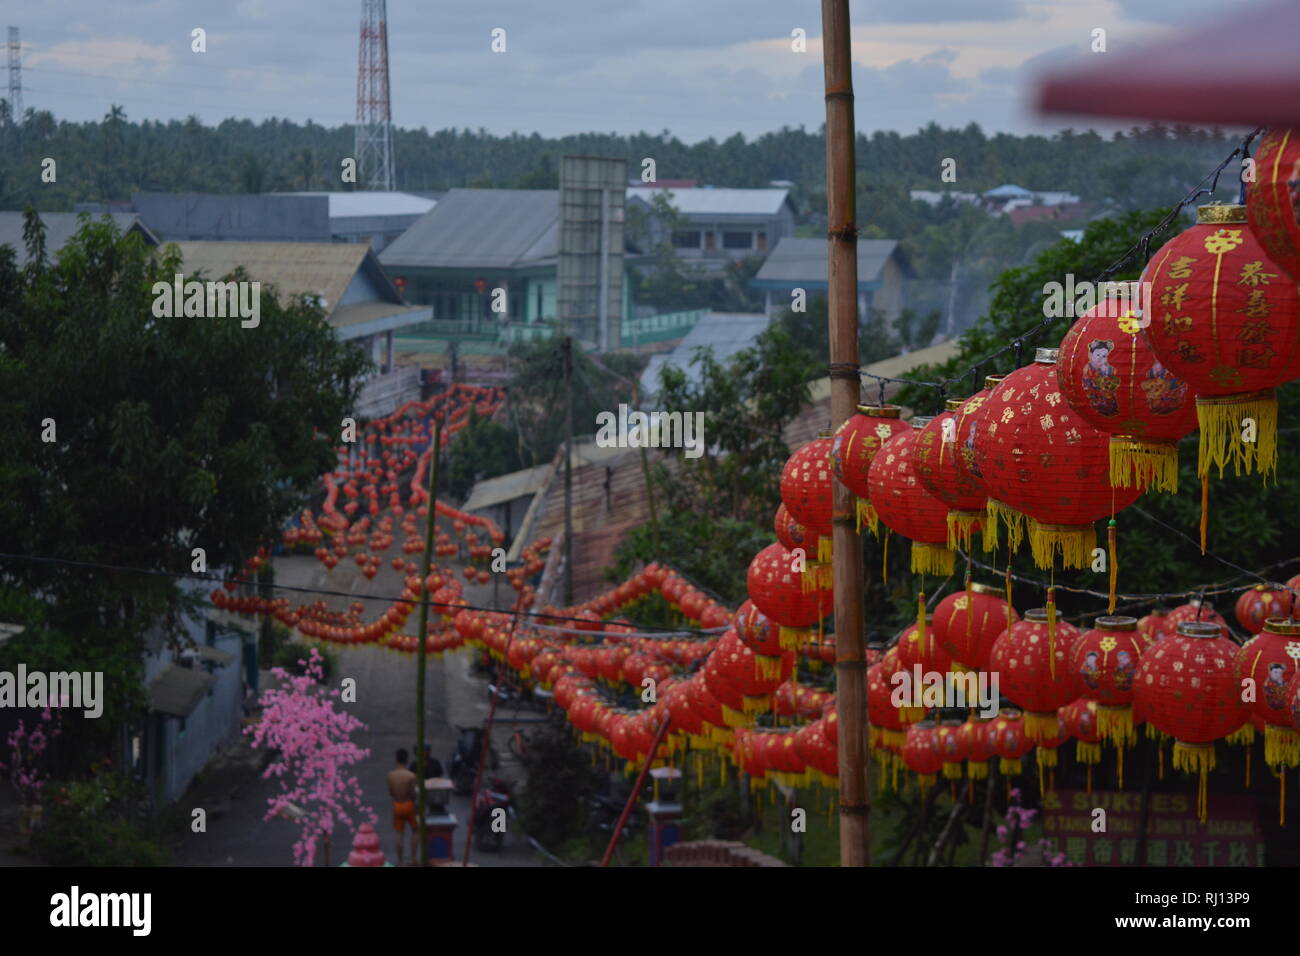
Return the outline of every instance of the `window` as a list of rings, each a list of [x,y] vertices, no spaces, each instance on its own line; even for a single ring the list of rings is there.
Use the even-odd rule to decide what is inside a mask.
[[[736,250],[741,249],[753,249],[753,233],[747,231],[743,232],[728,231],[723,233],[723,248]]]
[[[672,243],[675,248],[684,249],[699,249],[701,245],[701,233],[697,230],[689,230],[685,231],[674,231],[672,235]]]
[[[756,248],[760,250],[766,250],[767,246],[767,239],[765,231],[760,231],[756,233]]]

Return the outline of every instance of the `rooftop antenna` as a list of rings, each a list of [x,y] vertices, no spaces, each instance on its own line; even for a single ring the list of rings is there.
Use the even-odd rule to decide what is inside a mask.
[[[358,65],[355,140],[354,149],[360,176],[360,188],[389,191],[393,189],[395,180],[392,138],[390,93],[386,23],[386,0],[362,0]]]

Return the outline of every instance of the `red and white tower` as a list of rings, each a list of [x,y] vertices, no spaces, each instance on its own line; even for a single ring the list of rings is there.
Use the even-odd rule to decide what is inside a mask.
[[[359,188],[377,190],[392,190],[395,184],[386,23],[386,0],[362,0],[362,11],[358,65],[355,140],[355,154],[358,166]]]

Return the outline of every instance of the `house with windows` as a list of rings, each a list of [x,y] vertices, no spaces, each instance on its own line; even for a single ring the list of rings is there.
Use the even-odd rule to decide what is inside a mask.
[[[795,211],[786,188],[751,189],[702,187],[660,188],[654,183],[629,187],[627,192],[629,211],[636,205],[647,220],[646,248],[652,248],[666,241],[671,243],[680,258],[706,275],[719,273],[732,262],[754,256],[764,256],[782,240],[793,235],[795,230]],[[654,197],[661,194],[678,214],[676,228],[655,212]]]
[[[827,294],[829,266],[827,241],[823,239],[801,238],[784,238],[773,249],[749,285],[765,292],[765,309],[770,316],[790,307],[794,290],[803,289],[807,297]],[[859,314],[865,317],[869,310],[880,310],[888,321],[896,319],[908,303],[908,285],[917,275],[895,239],[859,239],[856,244]]]

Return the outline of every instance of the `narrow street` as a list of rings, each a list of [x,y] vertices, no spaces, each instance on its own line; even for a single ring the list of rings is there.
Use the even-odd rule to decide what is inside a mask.
[[[331,683],[350,677],[356,680],[357,701],[349,706],[367,728],[353,738],[371,754],[352,769],[363,787],[365,802],[377,813],[377,828],[387,860],[396,864],[396,846],[385,776],[394,765],[397,748],[414,754],[415,732],[413,721],[416,690],[416,656],[373,646],[334,647],[339,667]],[[293,863],[292,847],[298,828],[285,820],[261,821],[269,799],[278,791],[278,780],[250,779],[249,759],[241,759],[228,774],[214,768],[183,801],[189,806],[203,806],[208,812],[207,833],[189,834],[176,855],[179,865],[289,866]],[[426,675],[427,730],[434,753],[446,766],[455,744],[457,727],[484,723],[489,708],[484,680],[468,674],[473,653],[464,648],[441,657],[429,656]],[[354,597],[325,597],[332,607],[340,608],[368,594],[395,595],[401,586],[387,569],[370,582],[351,563],[328,572],[311,556],[281,556],[274,560],[277,584],[349,591]],[[485,866],[524,866],[544,863],[519,832],[508,834],[505,848],[497,854],[471,850],[471,863]],[[524,774],[508,752],[509,723],[498,723],[493,740],[502,760],[497,776],[521,782]],[[455,859],[462,858],[471,798],[452,796],[452,811],[461,821],[455,835]],[[353,833],[338,831],[331,852],[331,865],[345,861]],[[491,603],[493,587],[466,586],[466,597],[472,604]],[[295,603],[307,601],[310,595],[287,592]],[[378,614],[384,606],[377,601],[367,614]],[[508,601],[513,592],[501,587],[500,598]],[[414,616],[407,629],[414,633]]]

